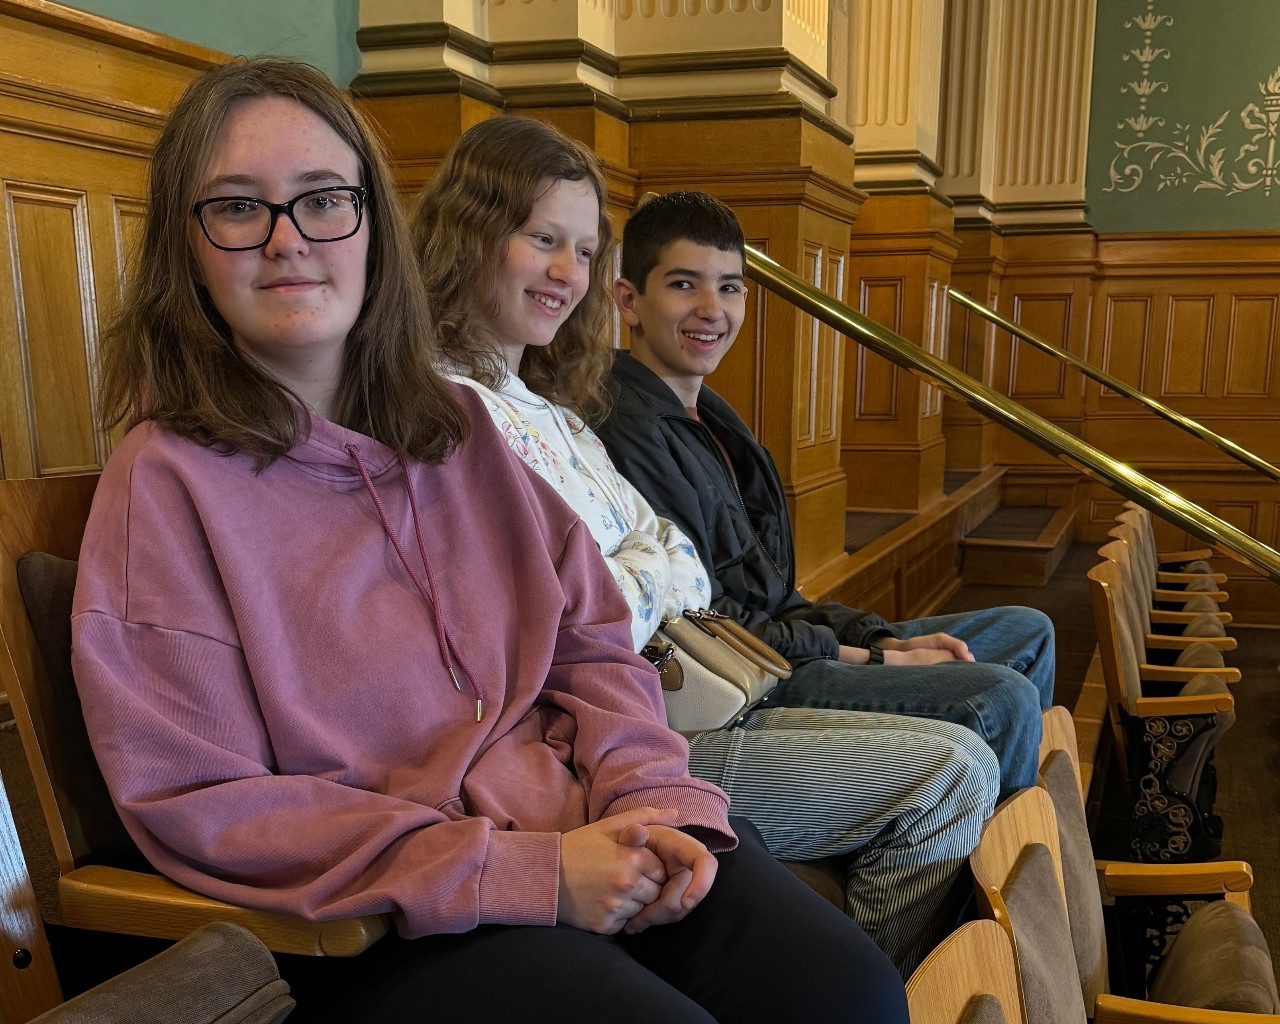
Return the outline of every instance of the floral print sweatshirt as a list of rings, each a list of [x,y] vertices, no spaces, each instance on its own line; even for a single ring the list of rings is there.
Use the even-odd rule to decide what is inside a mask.
[[[709,580],[689,539],[671,521],[658,517],[644,497],[616,470],[602,443],[576,414],[533,393],[518,376],[509,374],[497,392],[459,374],[450,378],[475,389],[507,444],[521,460],[552,486],[587,525],[632,612],[632,640],[637,652],[666,619],[680,614],[685,608],[706,608],[710,599]]]

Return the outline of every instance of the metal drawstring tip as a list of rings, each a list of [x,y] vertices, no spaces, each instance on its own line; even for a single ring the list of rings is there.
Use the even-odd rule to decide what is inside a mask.
[[[462,688],[452,666],[447,664],[446,666],[456,691],[461,692]]]
[[[481,699],[476,699],[476,721],[479,722],[483,720],[483,703]]]

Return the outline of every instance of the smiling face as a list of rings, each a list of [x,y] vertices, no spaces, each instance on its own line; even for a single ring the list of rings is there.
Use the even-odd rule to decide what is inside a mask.
[[[231,332],[233,342],[324,415],[338,383],[344,342],[359,316],[365,293],[370,228],[367,213],[356,234],[340,241],[318,243],[305,241],[289,218],[281,214],[265,247],[237,252],[220,251],[206,239],[194,215],[189,226],[189,242],[195,254],[200,282]],[[247,196],[283,204],[302,192],[330,185],[361,185],[359,157],[318,114],[295,100],[273,96],[238,101],[222,123],[199,197]]]
[[[589,288],[591,257],[599,245],[600,205],[591,181],[546,180],[526,223],[509,236],[495,282],[497,317],[485,323],[511,372],[516,375],[526,346],[548,346]]]
[[[680,239],[662,248],[660,259],[648,275],[642,294],[634,283],[621,278],[615,285],[615,299],[624,321],[631,329],[631,353],[670,385],[686,407],[694,407],[704,377],[713,372],[734,341],[744,319],[746,294],[742,254]]]

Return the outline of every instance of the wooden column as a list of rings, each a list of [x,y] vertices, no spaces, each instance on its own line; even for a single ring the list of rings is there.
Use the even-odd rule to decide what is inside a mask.
[[[632,125],[632,159],[641,190],[702,189],[733,206],[749,243],[831,295],[848,301],[848,238],[861,195],[846,184],[852,176],[852,154],[845,139],[799,117],[638,122]],[[848,559],[844,549],[845,477],[840,460],[845,344],[833,331],[752,283],[749,290],[748,313],[737,342],[709,383],[733,405],[774,457],[786,489],[797,545],[797,569],[800,585],[822,590],[845,572]]]
[[[926,509],[942,496],[946,452],[942,434],[942,396],[940,390],[859,347],[845,364],[845,381],[850,394],[845,406],[841,463],[849,477],[849,508],[914,511]],[[877,196],[868,201],[852,232],[851,253],[854,270],[850,301],[863,312],[937,356],[944,354],[948,308],[945,291],[958,250],[950,208],[931,194]]]
[[[871,195],[852,231],[852,304],[935,355],[944,355],[948,311],[945,290],[958,249],[951,203],[937,191],[945,5],[941,0],[859,0],[852,14],[856,71],[849,80],[857,122],[856,184]],[[859,348],[845,365],[845,385],[849,393],[843,419],[842,464],[850,479],[848,508],[859,510],[920,511],[942,497],[945,462],[940,391]]]

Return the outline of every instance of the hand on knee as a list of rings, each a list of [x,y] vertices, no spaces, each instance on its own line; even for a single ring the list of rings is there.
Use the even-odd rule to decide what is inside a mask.
[[[964,640],[944,633],[932,633],[904,640],[886,637],[880,644],[885,653],[885,664],[905,664],[924,665],[952,661],[972,661],[976,660]]]

